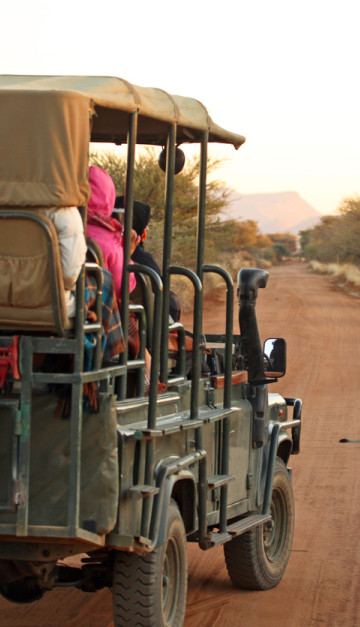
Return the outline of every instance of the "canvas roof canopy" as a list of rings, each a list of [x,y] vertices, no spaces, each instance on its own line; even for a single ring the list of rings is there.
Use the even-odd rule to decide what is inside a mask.
[[[226,131],[213,122],[204,106],[198,100],[177,96],[172,96],[160,89],[137,87],[120,78],[73,76],[16,76],[2,75],[0,79],[0,206],[86,206],[90,190],[87,182],[89,141],[126,143],[129,113],[139,112],[137,143],[165,146],[170,123],[177,123],[177,143],[199,142],[204,131],[209,131],[209,141],[231,144],[237,149],[245,140],[243,136]]]

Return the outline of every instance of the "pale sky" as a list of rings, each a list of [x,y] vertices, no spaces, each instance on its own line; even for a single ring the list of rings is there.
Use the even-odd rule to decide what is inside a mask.
[[[344,197],[360,194],[360,157],[359,6],[357,0],[223,0],[217,3],[210,0],[127,0],[55,0],[2,0],[2,31],[0,41],[0,74],[64,74],[118,76],[138,85],[163,88],[170,93],[193,97],[201,100],[216,123],[247,138],[247,143],[236,152],[233,148],[216,148],[216,154],[226,156],[227,166],[217,173],[220,178],[243,194],[288,191],[296,191],[316,209],[324,213],[334,212]]]

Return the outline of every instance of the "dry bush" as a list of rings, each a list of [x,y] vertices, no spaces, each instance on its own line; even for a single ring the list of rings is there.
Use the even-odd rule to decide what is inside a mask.
[[[351,283],[355,286],[359,286],[360,288],[360,269],[352,264],[347,264],[344,266],[345,276],[346,280],[350,283]]]
[[[333,263],[327,264],[316,261],[311,261],[309,265],[312,271],[319,273],[330,275],[334,283],[339,287],[348,293],[354,296],[360,296],[360,269],[356,266],[352,264],[342,264]]]
[[[328,273],[328,265],[317,261],[315,260],[313,260],[309,262],[309,266],[312,271],[315,272],[320,273],[324,273],[322,274]]]

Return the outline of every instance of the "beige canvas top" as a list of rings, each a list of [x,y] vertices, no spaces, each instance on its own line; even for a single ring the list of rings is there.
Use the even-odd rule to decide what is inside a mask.
[[[0,206],[83,206],[87,203],[89,191],[87,179],[89,141],[126,143],[128,128],[128,113],[139,112],[137,143],[165,146],[169,124],[177,123],[177,143],[198,142],[204,131],[209,131],[209,141],[232,144],[236,149],[246,140],[243,136],[229,132],[215,124],[202,104],[194,99],[170,95],[159,89],[138,87],[122,79],[109,77],[61,76],[12,76],[2,75],[0,79]]]

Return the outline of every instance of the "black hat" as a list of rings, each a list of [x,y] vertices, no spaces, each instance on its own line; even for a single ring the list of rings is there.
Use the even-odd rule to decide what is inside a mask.
[[[151,210],[150,206],[143,203],[139,201],[133,201],[133,217],[132,226],[135,231],[141,236],[146,227],[149,223]],[[124,196],[117,196],[115,202],[115,208],[123,208],[125,203]]]

